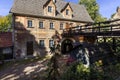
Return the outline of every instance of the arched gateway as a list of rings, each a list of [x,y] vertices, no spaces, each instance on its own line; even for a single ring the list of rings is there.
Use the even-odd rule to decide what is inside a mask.
[[[70,52],[73,48],[73,44],[72,46],[73,42],[73,41],[69,39],[65,39],[64,41],[63,39],[61,46],[61,50],[62,54],[66,54]]]

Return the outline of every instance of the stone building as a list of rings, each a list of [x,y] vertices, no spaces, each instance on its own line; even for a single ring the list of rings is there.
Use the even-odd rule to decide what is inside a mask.
[[[118,25],[118,26],[113,27],[113,30],[116,30],[114,31],[119,30],[120,30],[120,25],[119,27],[120,22],[119,18],[120,20],[120,7],[117,7],[116,12],[117,13],[113,14],[111,20],[118,20],[116,21],[111,23],[111,24]]]
[[[90,23],[94,22],[93,21],[91,18],[83,5],[75,4],[70,2],[66,2],[63,0],[14,0],[14,3],[10,11],[11,14],[12,12],[13,18],[13,25],[14,45],[14,51],[15,57],[19,57],[34,56],[38,55],[42,56],[48,54],[50,50],[49,49],[54,43],[52,37],[55,33],[55,31],[59,32],[61,34],[63,31],[63,29],[71,27],[78,26]]]
[[[120,7],[117,7],[116,13],[112,16],[112,19],[120,19]]]

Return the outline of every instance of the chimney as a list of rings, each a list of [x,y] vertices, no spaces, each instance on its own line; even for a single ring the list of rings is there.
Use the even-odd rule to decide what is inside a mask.
[[[54,3],[56,3],[56,0],[53,0]]]
[[[117,12],[120,16],[120,7],[117,7]]]

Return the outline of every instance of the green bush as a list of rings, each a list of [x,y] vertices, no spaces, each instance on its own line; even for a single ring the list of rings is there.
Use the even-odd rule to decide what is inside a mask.
[[[4,56],[1,52],[0,55],[0,63],[4,63]]]
[[[110,77],[111,79],[112,80],[116,80],[120,75],[120,63],[118,63],[114,65],[105,66],[104,69],[104,74]]]
[[[62,78],[61,80],[114,80],[107,75],[103,73],[105,72],[101,69],[100,70],[96,68],[93,66],[92,66],[89,68],[84,67],[84,65],[80,63],[78,63],[78,62],[73,64],[63,73]]]
[[[71,65],[67,70],[67,72],[66,70],[64,74],[63,72],[62,80],[88,80],[90,74],[88,73],[90,73],[90,69],[85,67],[84,66],[83,64],[79,63],[75,63]]]

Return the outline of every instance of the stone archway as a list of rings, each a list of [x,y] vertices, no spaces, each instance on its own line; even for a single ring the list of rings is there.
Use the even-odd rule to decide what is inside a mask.
[[[61,48],[61,53],[64,54],[69,53],[73,48],[73,44],[72,46],[73,42],[73,41],[69,39],[64,39],[66,40],[62,41]]]

